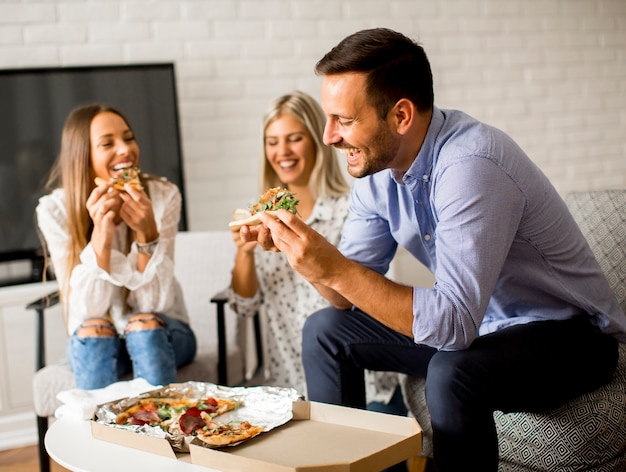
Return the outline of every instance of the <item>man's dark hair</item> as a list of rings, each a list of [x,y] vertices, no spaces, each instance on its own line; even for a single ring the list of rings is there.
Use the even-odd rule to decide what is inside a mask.
[[[413,102],[419,111],[426,111],[432,109],[434,101],[433,82],[430,64],[423,48],[414,41],[395,31],[384,28],[375,28],[360,31],[348,36],[330,51],[316,64],[315,71],[317,75],[330,75],[353,72],[367,74],[366,87],[367,98],[376,109],[380,119],[384,118],[392,107],[403,97]]]

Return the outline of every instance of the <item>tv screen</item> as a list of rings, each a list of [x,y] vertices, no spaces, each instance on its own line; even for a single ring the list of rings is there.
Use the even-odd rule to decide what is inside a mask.
[[[174,65],[170,64],[133,65],[0,70],[0,219],[0,286],[41,280],[42,250],[36,228],[34,213],[39,197],[46,193],[44,185],[52,165],[58,154],[63,125],[70,111],[79,105],[95,102],[102,102],[118,108],[128,119],[135,133],[141,152],[140,160],[142,172],[165,177],[177,185],[184,196],[183,174]],[[16,275],[12,270],[6,270],[6,264],[26,260],[30,265],[29,273]],[[187,226],[185,206],[183,202],[180,229],[185,230]]]

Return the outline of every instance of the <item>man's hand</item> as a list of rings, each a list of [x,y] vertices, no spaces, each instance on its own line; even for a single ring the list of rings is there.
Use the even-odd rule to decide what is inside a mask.
[[[299,274],[315,286],[322,295],[334,306],[345,310],[354,304],[366,313],[399,332],[412,337],[413,314],[412,309],[412,287],[400,285],[344,256],[321,235],[304,223],[299,217],[285,210],[261,213],[262,224],[269,233],[274,247],[286,255],[289,263]],[[257,236],[266,237],[264,233]]]
[[[330,303],[339,308],[349,308],[352,304],[342,295],[335,290],[334,284],[341,280],[344,267],[353,263],[342,255],[336,247],[330,243],[321,235],[307,225],[297,216],[285,210],[279,210],[262,214],[263,225],[269,233],[272,242],[271,246],[285,254],[291,267],[295,270],[304,278],[315,286],[318,290]],[[265,237],[264,233],[259,237]]]
[[[287,210],[278,210],[258,213],[264,224],[253,226],[243,226],[239,232],[239,237],[246,244],[256,243],[265,250],[285,253],[292,268],[312,284],[330,303],[339,308],[349,308],[352,304],[341,295],[327,285],[333,276],[340,273],[339,267],[342,263],[347,261],[336,248],[321,235],[307,225],[297,216]]]

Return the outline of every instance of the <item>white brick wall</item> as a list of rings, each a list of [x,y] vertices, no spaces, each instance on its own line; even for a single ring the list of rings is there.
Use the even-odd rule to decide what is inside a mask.
[[[319,98],[320,79],[312,73],[315,62],[344,36],[359,29],[377,26],[393,27],[422,42],[430,56],[435,77],[436,103],[442,107],[459,108],[508,132],[522,145],[563,194],[571,190],[626,186],[626,0],[366,0],[183,0],[179,1],[89,0],[3,0],[0,4],[0,67],[8,68],[169,61],[176,63],[186,183],[186,197],[191,230],[225,228],[232,207],[244,205],[256,194],[261,114],[275,96],[299,88]]]

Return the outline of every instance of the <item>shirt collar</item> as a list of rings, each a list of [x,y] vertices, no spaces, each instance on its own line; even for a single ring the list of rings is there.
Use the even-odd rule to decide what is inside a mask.
[[[444,124],[444,116],[441,110],[434,106],[430,124],[423,143],[416,157],[406,173],[402,176],[399,171],[392,170],[392,177],[399,185],[406,185],[410,188],[414,188],[418,183],[430,181],[435,159],[435,146],[437,138]]]

